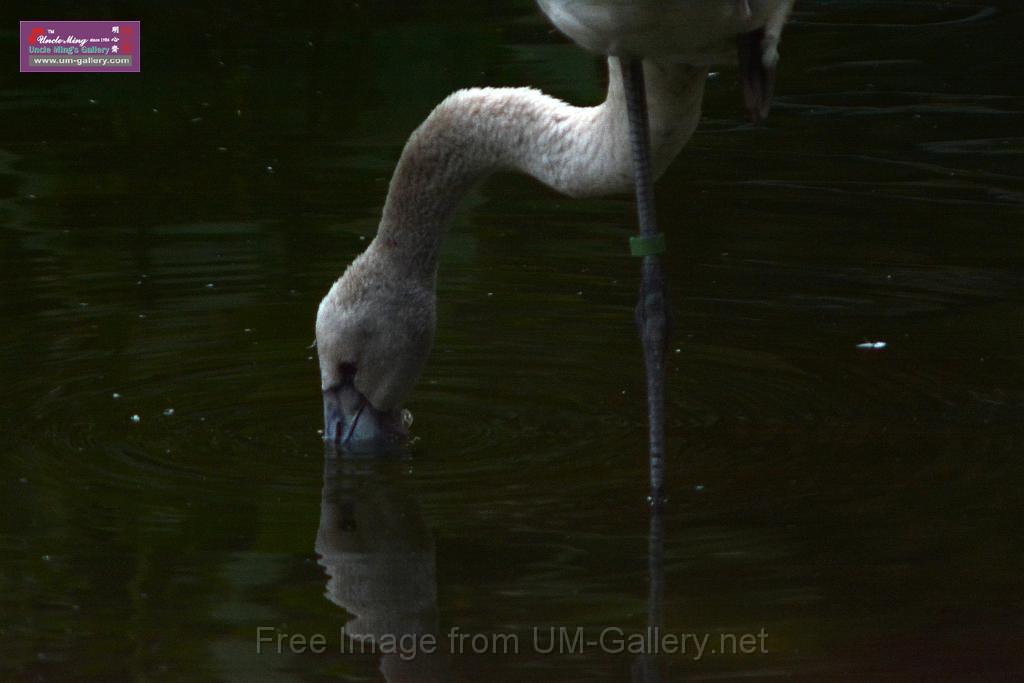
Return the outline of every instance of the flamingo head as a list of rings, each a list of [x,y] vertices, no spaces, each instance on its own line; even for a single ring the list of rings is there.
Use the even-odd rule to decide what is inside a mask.
[[[372,247],[356,259],[335,283],[320,304],[316,324],[316,344],[319,360],[324,412],[324,440],[330,444],[352,451],[371,450],[404,442],[411,417],[401,406],[417,381],[432,345],[435,323],[435,297],[432,284],[402,277],[387,265],[389,260],[377,257]]]

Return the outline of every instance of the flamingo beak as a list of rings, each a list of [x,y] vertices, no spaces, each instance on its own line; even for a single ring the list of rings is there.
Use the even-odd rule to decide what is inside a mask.
[[[356,452],[378,449],[396,444],[407,436],[407,422],[404,411],[379,411],[349,382],[323,391],[324,423],[323,437],[325,441],[345,451]]]

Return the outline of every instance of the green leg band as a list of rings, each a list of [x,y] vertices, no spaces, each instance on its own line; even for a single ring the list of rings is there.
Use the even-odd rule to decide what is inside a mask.
[[[666,242],[664,233],[657,233],[650,236],[634,236],[630,238],[630,252],[633,257],[640,257],[653,256],[662,254],[667,251]]]

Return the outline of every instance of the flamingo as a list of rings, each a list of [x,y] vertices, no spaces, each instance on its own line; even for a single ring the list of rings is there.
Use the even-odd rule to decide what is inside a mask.
[[[463,195],[484,178],[498,171],[519,171],[572,198],[636,191],[640,234],[631,241],[632,252],[643,259],[640,295],[636,313],[647,373],[652,495],[660,499],[663,489],[665,350],[671,325],[660,255],[664,242],[656,226],[652,186],[694,132],[699,120],[707,72],[712,64],[739,61],[746,105],[755,121],[767,114],[772,93],[780,35],[795,0],[538,0],[541,9],[560,30],[586,49],[608,56],[609,85],[605,102],[593,107],[576,107],[530,88],[480,88],[457,91],[442,101],[409,137],[392,177],[377,235],[328,291],[317,310],[316,335],[324,410],[324,440],[345,448],[404,438],[407,426],[402,404],[414,387],[428,357],[434,336],[438,258],[445,231]]]

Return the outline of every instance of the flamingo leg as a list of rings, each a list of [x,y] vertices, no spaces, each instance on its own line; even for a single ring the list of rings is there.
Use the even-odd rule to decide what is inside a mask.
[[[664,432],[666,357],[671,325],[667,291],[661,258],[656,248],[643,257],[641,283],[636,313],[636,320],[645,358],[649,433],[650,503],[659,509],[665,501],[664,470],[665,449]],[[661,239],[657,224],[653,184],[648,111],[645,86],[643,61],[639,59],[624,59],[622,67],[632,147],[640,240],[650,245]]]

